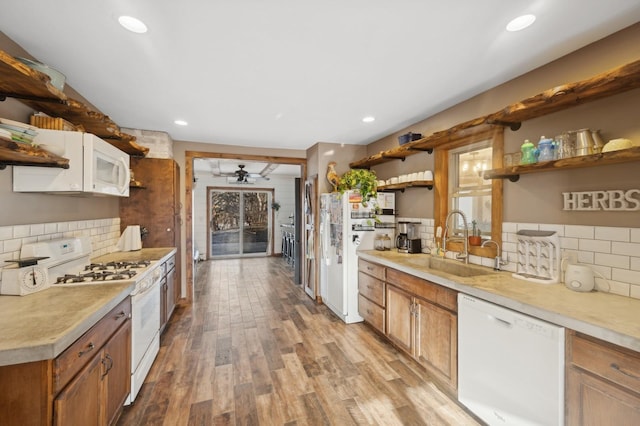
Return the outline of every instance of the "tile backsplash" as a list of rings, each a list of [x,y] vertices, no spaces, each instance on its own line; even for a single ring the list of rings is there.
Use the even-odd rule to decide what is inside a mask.
[[[114,251],[116,245],[120,236],[120,217],[104,219],[32,224],[9,226],[0,226],[0,267],[7,260],[19,259],[22,244],[68,237],[90,236],[92,245],[92,258]]]
[[[620,295],[640,299],[640,228],[611,227],[533,223],[516,223],[504,222],[503,227],[502,244],[502,257],[510,262],[502,269],[512,272],[516,272],[517,248],[516,232],[523,229],[534,230],[556,231],[559,237],[562,256],[574,257],[580,263],[590,266],[595,272],[595,278],[597,289],[604,292],[609,292]],[[410,218],[398,218],[398,221],[408,221],[421,223],[421,235],[423,251],[427,252],[433,241],[435,231],[433,219]],[[493,259],[484,258],[470,255],[469,262],[489,267],[493,267]]]

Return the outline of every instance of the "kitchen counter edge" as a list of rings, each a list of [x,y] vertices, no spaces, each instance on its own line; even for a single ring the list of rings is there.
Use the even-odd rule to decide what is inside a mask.
[[[514,278],[511,272],[503,271],[472,277],[461,277],[419,266],[419,259],[431,256],[426,254],[406,254],[372,250],[358,252],[358,256],[365,260],[398,270],[443,286],[531,316],[558,325],[568,328],[635,351],[640,353],[640,300],[608,293],[598,292],[580,293],[569,290],[562,284],[538,284]],[[491,269],[477,265],[478,268]],[[613,311],[609,312],[611,306]]]

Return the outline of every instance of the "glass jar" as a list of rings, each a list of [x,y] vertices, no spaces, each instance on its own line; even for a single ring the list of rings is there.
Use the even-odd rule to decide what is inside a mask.
[[[384,250],[391,250],[391,239],[388,234],[384,234],[383,237],[382,237]]]
[[[384,241],[382,236],[378,234],[375,237],[374,242],[374,246],[375,250],[383,251],[385,249],[384,245]]]

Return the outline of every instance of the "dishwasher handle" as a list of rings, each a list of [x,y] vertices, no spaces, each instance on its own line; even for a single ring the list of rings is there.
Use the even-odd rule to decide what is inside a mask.
[[[488,318],[507,328],[512,328],[513,326],[514,325],[510,322],[494,316],[492,315],[487,314]]]

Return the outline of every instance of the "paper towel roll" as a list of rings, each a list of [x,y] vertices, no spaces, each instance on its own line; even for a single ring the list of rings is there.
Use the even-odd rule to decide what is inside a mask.
[[[116,246],[119,251],[131,251],[140,250],[142,247],[141,240],[140,225],[130,225],[125,229],[120,238]]]

